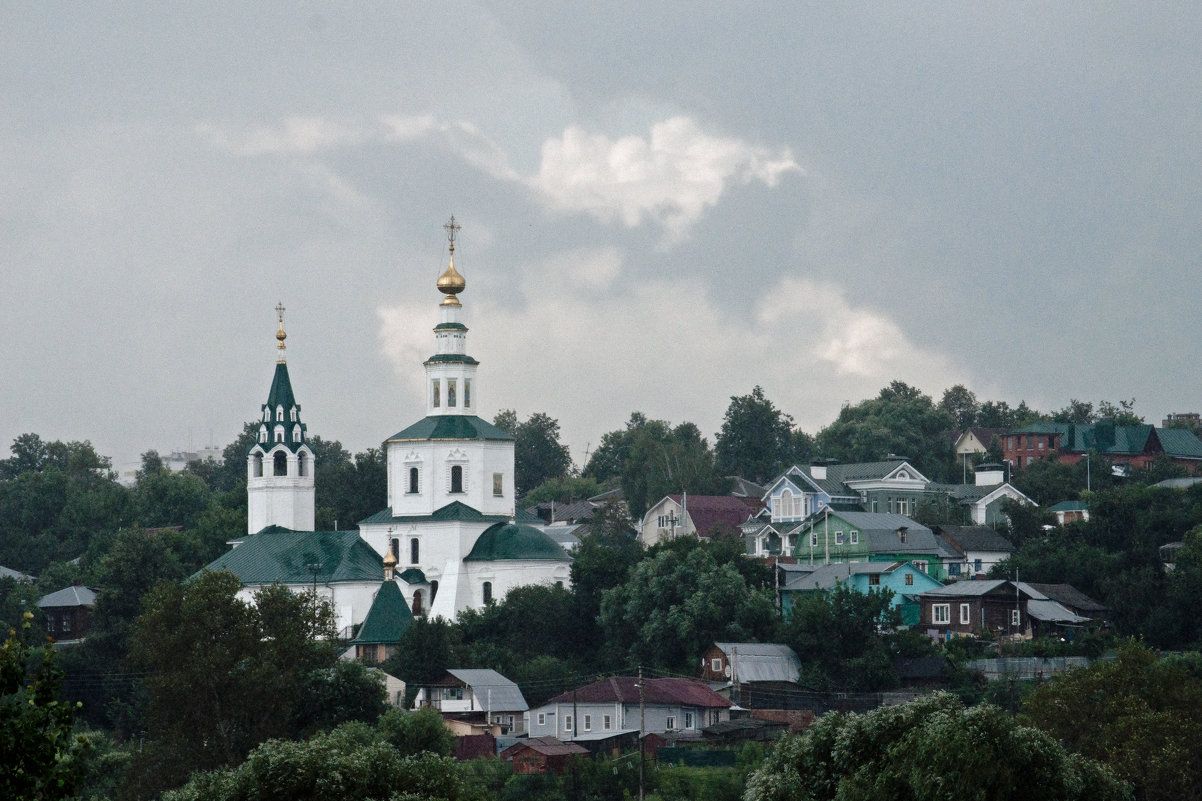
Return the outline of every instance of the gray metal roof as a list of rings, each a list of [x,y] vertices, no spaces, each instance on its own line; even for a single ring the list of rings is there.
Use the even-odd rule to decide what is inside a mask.
[[[984,595],[1009,582],[1003,579],[994,579],[992,580],[969,580],[956,582],[921,594],[925,596],[946,597],[972,597]]]
[[[787,646],[782,644],[716,642],[715,646],[721,650],[734,663],[740,682],[782,681],[793,682],[797,681],[800,675],[800,662],[795,652]]]
[[[833,589],[838,583],[847,581],[851,575],[881,574],[889,572],[898,566],[898,562],[856,562],[852,563],[836,563],[819,566],[811,572],[789,577],[782,589],[799,591],[821,589]]]
[[[38,600],[37,605],[42,608],[72,607],[83,606],[91,607],[95,605],[96,592],[84,586],[73,585],[42,597]]]
[[[32,581],[34,577],[6,567],[0,566],[0,578],[10,577],[18,581]]]
[[[478,702],[494,711],[527,711],[529,707],[517,685],[496,671],[489,669],[448,669],[448,673],[463,682],[473,690]]]
[[[1055,601],[1031,599],[1027,604],[1027,611],[1030,616],[1038,620],[1057,623],[1076,624],[1089,622],[1090,619],[1075,614],[1065,607]]]

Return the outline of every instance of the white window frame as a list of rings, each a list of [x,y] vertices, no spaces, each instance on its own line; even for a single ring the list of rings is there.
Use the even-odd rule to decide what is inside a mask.
[[[811,547],[817,547],[818,543],[818,534],[816,530],[812,530],[810,540]]]
[[[684,714],[684,727],[686,730],[690,730],[694,728],[694,716],[692,712],[687,712],[687,710]]]
[[[610,730],[612,726],[612,719],[610,715],[603,715],[603,730]]]
[[[674,730],[676,727],[676,717],[677,716],[673,715],[666,716],[665,728],[668,730]]]
[[[959,622],[963,625],[967,625],[971,624],[971,603],[960,603],[960,609]]]
[[[719,657],[711,659],[711,671],[718,673],[722,672],[723,668],[723,660]]]
[[[591,731],[591,714],[584,714],[583,717],[583,731],[587,732]]]
[[[542,726],[546,724],[546,714],[541,712],[537,714],[537,725]]]
[[[573,717],[571,714],[563,715],[564,725],[564,731],[569,732],[573,731]]]
[[[1016,627],[1021,625],[1021,611],[1018,609],[1012,609],[1010,617],[1011,617],[1011,625]]]
[[[841,530],[837,530],[835,533],[835,545],[844,545],[844,532]]]
[[[855,545],[859,544],[859,534],[858,530],[850,530],[850,544]]]
[[[940,604],[932,604],[931,608],[932,612],[932,624],[950,624],[950,603],[942,603]]]

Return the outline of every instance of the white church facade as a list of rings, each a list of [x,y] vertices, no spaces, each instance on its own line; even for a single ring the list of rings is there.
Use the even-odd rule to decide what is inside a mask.
[[[454,267],[455,223],[451,218],[449,265],[436,283],[442,297],[435,333],[435,353],[425,361],[425,416],[385,440],[388,507],[360,522],[358,531],[314,532],[314,495],[318,471],[285,364],[282,306],[277,340],[280,354],[267,403],[263,405],[257,439],[248,452],[248,536],[205,569],[229,569],[243,579],[245,595],[274,580],[300,590],[314,589],[333,604],[340,628],[363,623],[385,577],[385,556],[391,552],[397,563],[387,580],[396,583],[413,614],[455,618],[461,611],[501,600],[511,588],[531,584],[568,584],[571,557],[539,528],[515,522],[514,437],[478,416],[477,360],[468,356],[460,295],[466,283]]]

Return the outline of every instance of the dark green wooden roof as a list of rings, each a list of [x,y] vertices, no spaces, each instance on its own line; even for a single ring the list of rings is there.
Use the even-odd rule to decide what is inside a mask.
[[[480,536],[464,561],[530,560],[571,561],[567,553],[545,533],[530,525],[511,523],[497,523],[485,530]]]
[[[314,582],[314,575],[307,567],[312,564],[322,564],[316,578],[318,584],[349,582],[378,581],[383,577],[383,558],[354,531],[299,532],[276,526],[270,526],[242,540],[240,544],[207,565],[204,570],[228,570],[240,578],[244,584],[267,584],[271,583],[302,584]]]
[[[479,362],[471,357],[464,354],[444,353],[433,355],[426,360],[424,364],[439,363],[461,363],[473,365],[479,364]]]
[[[420,584],[427,584],[429,583],[423,571],[415,567],[410,567],[397,575],[400,579],[411,585]]]
[[[402,593],[394,581],[383,581],[357,636],[353,642],[359,644],[395,644],[413,621],[413,617]]]
[[[392,436],[386,441],[437,440],[513,440],[514,436],[474,415],[441,415],[426,417]]]
[[[386,508],[362,520],[359,524],[390,523],[409,523],[459,521],[468,522],[504,522],[509,520],[509,516],[489,515],[484,515],[475,509],[459,501],[455,501],[427,515],[394,516],[391,507]]]

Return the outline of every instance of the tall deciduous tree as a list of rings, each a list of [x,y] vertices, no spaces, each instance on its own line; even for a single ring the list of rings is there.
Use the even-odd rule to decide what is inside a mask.
[[[939,404],[939,408],[951,417],[957,430],[961,431],[977,424],[977,417],[980,406],[974,393],[961,384],[958,384],[945,390]]]
[[[524,422],[519,421],[516,413],[512,410],[501,410],[494,419],[494,424],[515,436],[515,480],[517,494],[522,495],[548,480],[566,476],[572,469],[572,463],[568,447],[560,442],[560,428],[557,420],[542,412],[534,413]]]
[[[811,801],[873,801],[880,799],[905,799],[909,801],[946,801],[950,799],[988,799],[992,801],[1121,801],[1126,795],[1124,786],[1103,764],[1067,752],[1052,737],[1035,728],[1017,724],[1009,715],[993,706],[964,707],[952,695],[941,693],[899,706],[878,709],[863,715],[827,714],[801,735],[789,735],[779,742],[760,769],[749,777],[745,801],[783,801],[802,798]]]
[[[770,479],[786,467],[793,456],[793,422],[791,416],[778,409],[764,394],[762,387],[756,385],[749,395],[731,397],[721,429],[716,438],[715,452],[717,467],[724,475],[736,475],[761,483]]]
[[[785,632],[786,641],[798,655],[803,664],[802,683],[816,690],[874,691],[897,686],[897,677],[886,641],[879,632],[883,629],[894,629],[900,624],[900,616],[891,604],[892,592],[887,590],[864,593],[840,585],[830,592],[808,592],[792,607],[790,620]]]

